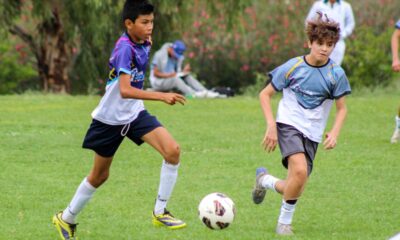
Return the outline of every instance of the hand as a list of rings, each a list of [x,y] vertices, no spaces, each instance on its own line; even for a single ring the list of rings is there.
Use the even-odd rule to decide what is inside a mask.
[[[325,136],[326,138],[324,142],[323,141],[324,148],[325,150],[329,150],[335,148],[337,143],[337,136],[329,132]]]
[[[392,66],[393,71],[398,72],[400,72],[400,62],[398,58],[397,60],[393,61]]]
[[[174,105],[177,101],[178,102],[183,105],[187,102],[186,101],[185,97],[179,94],[175,93],[163,93],[163,96],[161,100],[166,103],[170,105]]]
[[[277,143],[277,132],[276,125],[272,126],[268,126],[263,140],[262,143],[263,149],[269,152],[267,153],[274,151],[276,147]]]
[[[183,70],[183,72],[188,73],[192,72],[191,71],[191,69],[190,64],[186,64]]]

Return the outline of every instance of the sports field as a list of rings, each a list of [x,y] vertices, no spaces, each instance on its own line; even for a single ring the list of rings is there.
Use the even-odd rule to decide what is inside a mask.
[[[208,239],[289,239],[274,235],[281,199],[276,193],[269,193],[262,205],[253,205],[251,198],[251,191],[254,181],[256,167],[264,164],[274,175],[285,177],[285,170],[281,167],[279,149],[272,154],[265,153],[260,145],[265,129],[265,124],[257,98],[237,97],[231,99],[189,100],[186,106],[170,106],[157,102],[146,102],[149,112],[157,116],[180,144],[183,151],[178,181],[168,208],[176,216],[186,221],[188,225],[187,229],[173,231],[154,227],[151,223],[151,213],[158,187],[161,158],[150,146],[137,147],[128,140],[124,141],[114,160],[109,180],[96,192],[94,197],[79,217],[78,236],[81,240],[121,239]],[[78,185],[91,168],[93,153],[80,147],[90,121],[90,113],[101,99],[96,96],[86,96],[23,95],[21,96],[0,96],[0,240],[58,239],[58,234],[50,221],[54,213],[65,208],[72,197]],[[400,144],[390,144],[389,140],[394,128],[394,117],[399,101],[398,94],[369,94],[349,97],[347,102],[349,112],[336,149],[328,152],[319,147],[314,169],[303,196],[298,203],[293,224],[295,236],[290,239],[386,239],[400,231]],[[236,220],[227,230],[213,231],[203,226],[197,216],[197,205],[203,196],[214,191],[224,192],[233,199],[237,208]]]

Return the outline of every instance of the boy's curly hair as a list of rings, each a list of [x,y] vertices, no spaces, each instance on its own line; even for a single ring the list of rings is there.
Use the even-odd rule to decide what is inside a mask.
[[[317,12],[318,16],[315,19],[307,21],[306,33],[311,43],[315,41],[326,41],[336,43],[339,41],[340,37],[340,28],[338,23],[330,19],[329,19],[327,15],[322,13],[323,12]],[[325,20],[323,19],[325,16]]]

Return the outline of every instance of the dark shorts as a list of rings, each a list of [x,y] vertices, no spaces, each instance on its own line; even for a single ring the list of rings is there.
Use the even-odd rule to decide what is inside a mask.
[[[298,130],[293,126],[281,123],[277,123],[278,141],[282,156],[282,164],[288,169],[288,157],[296,153],[304,153],[307,161],[308,171],[308,175],[310,175],[312,171],[313,167],[313,162],[318,147],[318,143],[310,140],[306,137]]]
[[[130,139],[138,145],[140,145],[143,143],[142,136],[150,132],[156,128],[162,126],[156,117],[152,116],[145,110],[141,111],[136,119],[130,123],[125,125],[109,125],[101,122],[97,120],[93,119],[91,124],[86,134],[82,147],[84,148],[91,149],[101,156],[106,157],[110,157],[114,155],[125,136]]]

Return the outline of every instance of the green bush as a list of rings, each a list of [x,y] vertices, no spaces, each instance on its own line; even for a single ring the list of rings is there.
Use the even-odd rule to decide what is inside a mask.
[[[347,46],[345,58],[342,66],[345,70],[349,79],[351,86],[354,88],[369,87],[367,88],[384,87],[389,85],[393,77],[393,72],[391,69],[391,57],[390,40],[393,29],[389,28],[386,31],[379,34],[374,33],[370,27],[362,26],[357,29],[357,31],[349,41],[347,41]]]
[[[13,49],[13,45],[5,40],[3,41],[0,40],[0,94],[20,93],[28,89],[38,89],[38,86],[35,87],[35,84],[38,85],[37,76],[37,71],[24,61],[23,58],[26,56],[24,50],[18,46]],[[31,80],[36,79],[36,82]]]
[[[267,81],[269,80],[267,75],[265,74],[267,73],[257,73],[255,79],[255,83],[244,88],[241,92],[243,92],[243,95],[248,96],[253,96],[251,97],[258,96],[258,95],[263,88],[265,88]]]

